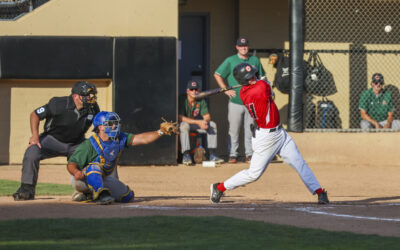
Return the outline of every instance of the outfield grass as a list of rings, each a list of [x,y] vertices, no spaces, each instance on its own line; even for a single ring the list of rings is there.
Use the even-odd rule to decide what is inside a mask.
[[[305,229],[223,217],[183,217],[161,216],[151,216],[119,219],[38,219],[7,221],[0,222],[0,249],[125,249],[400,249],[400,238],[361,235],[350,233],[328,232],[320,230]]]
[[[38,183],[36,189],[36,195],[70,195],[73,193],[73,189],[71,185],[61,184]],[[7,180],[1,180],[0,178],[0,196],[11,196],[20,186],[20,182],[13,181]]]

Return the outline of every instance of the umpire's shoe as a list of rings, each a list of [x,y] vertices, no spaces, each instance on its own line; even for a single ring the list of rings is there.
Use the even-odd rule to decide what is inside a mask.
[[[95,200],[96,204],[101,205],[108,205],[113,203],[114,202],[114,198],[111,195],[109,191],[105,189],[105,190],[102,191],[97,199]]]
[[[323,191],[319,194],[318,195],[318,204],[328,204],[329,202],[327,192],[324,188]]]
[[[214,203],[219,203],[222,196],[223,196],[223,192],[221,192],[221,191],[217,189],[217,185],[218,187],[219,183],[214,183],[216,184],[211,184],[210,187],[211,194],[210,195],[210,200]]]
[[[31,184],[27,184],[21,183],[21,185],[19,189],[13,194],[13,197],[15,201],[32,200],[34,199],[35,195],[35,185]]]

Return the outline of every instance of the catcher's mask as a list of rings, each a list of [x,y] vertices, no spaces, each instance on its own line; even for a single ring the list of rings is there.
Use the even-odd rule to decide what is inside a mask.
[[[71,90],[72,94],[77,94],[81,96],[82,96],[82,100],[84,107],[88,107],[92,104],[96,103],[97,99],[97,91],[96,86],[86,81],[80,81],[75,84]]]
[[[120,130],[120,117],[114,112],[113,112],[102,111],[97,114],[93,120],[93,125],[94,127],[93,132],[99,125],[103,126],[108,137],[112,140],[116,140],[118,137]]]
[[[247,63],[241,63],[234,68],[233,73],[234,77],[238,82],[241,85],[246,85],[250,84],[248,82],[252,77],[257,75],[258,69]]]

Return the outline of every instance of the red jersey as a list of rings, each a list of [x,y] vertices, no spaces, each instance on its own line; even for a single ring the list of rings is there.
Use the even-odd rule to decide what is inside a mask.
[[[272,91],[271,87],[268,83],[263,80],[259,80],[253,85],[247,85],[242,87],[240,91],[240,97],[244,105],[247,107],[248,111],[260,128],[274,128],[280,124],[280,118],[279,111],[272,97]]]

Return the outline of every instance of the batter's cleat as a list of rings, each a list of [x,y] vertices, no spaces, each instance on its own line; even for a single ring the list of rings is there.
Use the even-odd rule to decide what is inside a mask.
[[[77,191],[76,190],[72,196],[72,201],[81,202],[91,201],[92,199],[92,195],[91,193],[87,194]]]
[[[193,164],[192,159],[189,153],[184,153],[182,161],[183,164],[188,166]]]
[[[318,204],[328,204],[329,202],[327,194],[327,192],[324,188],[323,191],[319,194],[318,195]]]
[[[19,189],[13,194],[13,197],[15,201],[32,200],[34,199],[35,195],[35,185],[31,184],[27,184],[21,183],[21,185]]]
[[[223,196],[223,192],[221,192],[221,191],[217,189],[217,185],[218,187],[219,183],[214,183],[216,184],[211,184],[210,187],[211,194],[210,195],[210,200],[214,203],[219,203],[222,196]]]
[[[233,164],[237,163],[237,158],[235,157],[230,157],[228,161],[228,163]]]
[[[209,160],[215,162],[215,164],[220,164],[224,162],[224,160],[213,154],[211,154],[209,158]]]
[[[111,195],[108,190],[103,190],[99,196],[95,201],[97,205],[108,205],[113,203],[114,202],[114,198]]]

